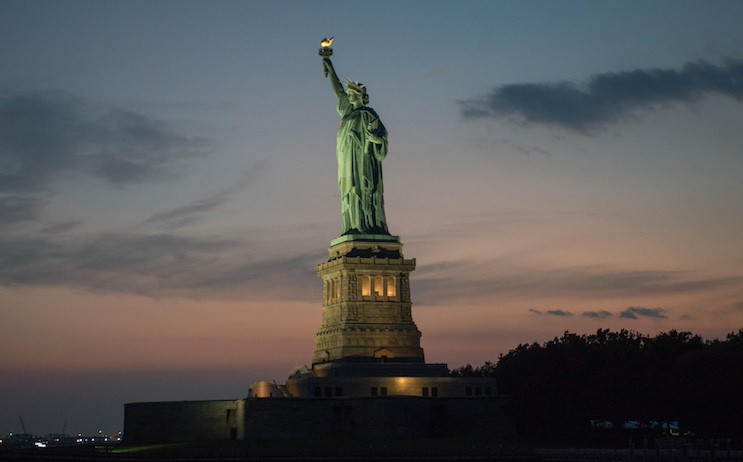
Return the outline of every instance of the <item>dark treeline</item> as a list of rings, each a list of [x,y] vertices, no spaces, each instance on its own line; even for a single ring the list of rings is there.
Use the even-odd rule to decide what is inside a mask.
[[[464,366],[451,372],[452,376],[489,376],[498,378],[498,393],[510,396],[508,410],[512,415],[516,432],[520,435],[545,441],[583,439],[603,433],[617,435],[625,421],[653,422],[678,421],[682,432],[692,432],[695,436],[711,438],[743,438],[743,329],[728,335],[726,339],[708,341],[689,332],[672,331],[652,337],[625,330],[614,332],[600,329],[594,335],[579,335],[567,332],[563,336],[542,344],[522,344],[499,358],[497,364],[487,362],[481,367]],[[609,432],[591,427],[591,420],[613,422],[615,430]]]

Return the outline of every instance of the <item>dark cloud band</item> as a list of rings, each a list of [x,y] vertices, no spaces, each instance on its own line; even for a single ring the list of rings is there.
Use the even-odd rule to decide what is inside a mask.
[[[0,192],[24,192],[45,190],[50,182],[62,173],[81,173],[96,176],[118,185],[137,183],[170,175],[172,167],[181,159],[203,154],[207,141],[203,139],[189,138],[177,132],[166,123],[126,109],[110,108],[99,112],[81,99],[65,93],[48,91],[30,94],[10,93],[0,94]]]
[[[528,123],[554,125],[584,133],[602,128],[608,124],[618,121],[638,110],[660,104],[677,103],[691,103],[713,92],[743,101],[743,60],[729,60],[724,65],[718,66],[703,61],[686,63],[681,70],[667,69],[638,69],[624,72],[600,74],[592,77],[583,85],[577,85],[571,82],[543,83],[519,83],[500,86],[484,97],[460,102],[462,115],[467,119],[488,118],[511,118]]]
[[[143,235],[115,233],[105,233],[85,238],[59,238],[55,236],[42,238],[0,237],[0,286],[67,286],[80,287],[93,291],[141,294],[154,296],[175,295],[195,297],[230,297],[249,293],[256,298],[280,295],[288,298],[313,300],[320,288],[313,271],[318,255],[296,253],[271,259],[258,259],[250,255],[250,245],[242,240],[226,239],[190,238],[167,234]]]
[[[653,308],[635,307],[631,307],[627,309],[622,311],[619,315],[620,318],[629,319],[637,319],[643,317],[654,319],[667,319],[668,316],[663,308]]]
[[[199,221],[208,212],[222,205],[230,200],[238,193],[258,178],[265,168],[265,162],[256,162],[251,170],[246,173],[239,181],[228,187],[212,194],[183,206],[160,212],[152,215],[144,221],[144,224],[156,224],[164,226],[168,228],[178,228]]]
[[[602,310],[600,311],[587,311],[582,313],[582,316],[588,318],[600,319],[604,319],[612,317],[612,313],[608,311]]]
[[[640,318],[661,319],[666,319],[669,317],[663,308],[630,307],[618,313],[619,318],[635,320]],[[572,317],[573,315],[570,311],[560,310],[551,310],[544,312],[534,308],[531,308],[527,311],[538,316],[547,315],[557,317]],[[601,311],[586,311],[582,313],[581,317],[596,319],[606,319],[612,317],[613,313],[603,310]]]

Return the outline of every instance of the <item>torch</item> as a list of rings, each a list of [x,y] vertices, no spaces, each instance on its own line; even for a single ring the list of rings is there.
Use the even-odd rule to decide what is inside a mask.
[[[333,39],[335,39],[335,36],[329,38],[325,37],[320,43],[320,51],[316,54],[319,54],[324,59],[329,59],[333,54],[333,49],[329,46],[333,44]],[[328,75],[328,69],[326,66],[325,71],[325,77],[329,76]]]
[[[323,57],[324,60],[328,58],[333,55],[333,51],[331,47],[330,47],[334,39],[334,36],[329,39],[324,38],[320,43],[319,55]],[[328,70],[326,66],[324,73],[326,78],[328,75]]]
[[[321,48],[319,50],[319,55],[323,57],[324,58],[328,58],[333,55],[333,51],[330,47],[334,39],[334,37],[329,38],[331,39],[324,38],[320,43]]]

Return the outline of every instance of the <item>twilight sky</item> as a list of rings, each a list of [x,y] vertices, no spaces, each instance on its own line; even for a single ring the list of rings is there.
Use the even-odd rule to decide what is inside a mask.
[[[241,398],[256,380],[284,380],[293,366],[309,363],[321,317],[321,284],[313,270],[341,229],[335,158],[336,104],[316,50],[322,37],[335,35],[333,62],[341,77],[362,81],[390,134],[390,153],[384,164],[386,212],[391,232],[401,237],[406,255],[419,263],[411,278],[414,313],[428,361],[456,366],[493,360],[520,343],[548,340],[565,332],[592,333],[599,328],[628,329],[650,334],[677,328],[715,339],[743,326],[743,1],[551,1],[455,2],[157,1],[4,1],[0,6],[0,433],[21,431],[18,414],[32,433],[85,432],[121,430],[124,402]]]

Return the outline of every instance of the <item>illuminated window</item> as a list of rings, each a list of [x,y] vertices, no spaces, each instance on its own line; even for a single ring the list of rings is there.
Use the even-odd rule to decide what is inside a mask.
[[[371,281],[370,276],[362,276],[360,277],[361,283],[361,295],[365,297],[371,296]]]
[[[382,296],[383,294],[383,277],[380,275],[374,277],[374,295],[378,296]]]
[[[389,297],[396,297],[396,285],[395,278],[392,276],[388,276],[386,279],[386,295]]]

